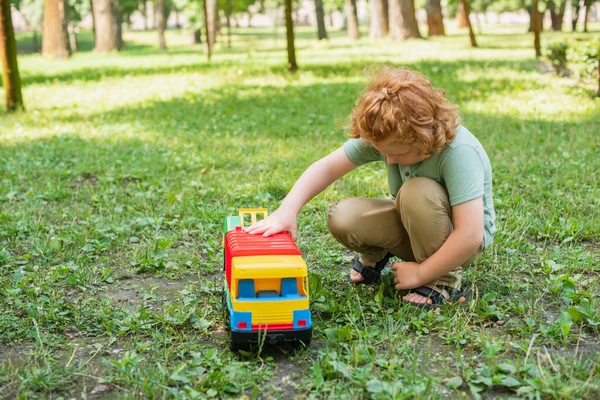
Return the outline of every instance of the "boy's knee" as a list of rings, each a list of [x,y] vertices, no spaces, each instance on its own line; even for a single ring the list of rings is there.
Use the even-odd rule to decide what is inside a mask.
[[[445,208],[449,214],[450,209],[447,191],[438,183],[434,180],[423,177],[417,177],[409,180],[404,183],[398,193],[396,200],[396,207],[401,212],[416,213],[426,213],[430,212],[435,208]]]
[[[328,229],[336,238],[339,234],[351,231],[356,228],[356,220],[359,216],[358,198],[348,198],[335,203],[329,208],[327,221]]]

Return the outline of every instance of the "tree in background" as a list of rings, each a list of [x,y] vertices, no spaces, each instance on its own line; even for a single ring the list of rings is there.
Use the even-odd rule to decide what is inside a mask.
[[[532,13],[531,19],[533,24],[534,42],[534,46],[536,58],[541,56],[541,47],[540,38],[541,24],[542,20],[538,17],[539,12],[538,7],[538,0],[532,0]]]
[[[7,111],[12,112],[19,109],[24,110],[24,105],[22,97],[20,78],[18,67],[16,44],[13,25],[12,23],[11,6],[9,1],[4,0],[0,2],[0,55],[3,73],[3,83],[6,99],[6,107]]]
[[[389,0],[389,21],[390,35],[393,40],[404,40],[410,38],[421,38],[415,14],[414,0]]]
[[[445,36],[445,30],[443,21],[443,17],[441,4],[441,0],[426,0],[427,23],[428,27],[428,36]]]
[[[358,40],[360,36],[358,19],[357,12],[356,0],[346,0],[344,5],[347,24],[348,35],[351,40]]]
[[[186,16],[191,33],[192,43],[194,44],[198,44],[202,43],[201,33],[204,26],[204,13],[203,8],[204,0],[178,0],[178,7],[183,11]]]
[[[216,38],[218,30],[218,5],[217,0],[204,0],[205,6],[204,10],[205,12],[205,25],[207,33],[207,41],[212,51],[216,42]]]
[[[287,41],[287,46],[288,62],[287,67],[290,72],[296,72],[298,68],[296,60],[295,47],[294,29],[292,17],[292,0],[285,0],[284,4],[285,6],[286,37]]]
[[[95,50],[98,52],[105,52],[118,51],[122,49],[123,44],[122,42],[121,29],[119,29],[120,22],[119,11],[115,0],[93,0],[94,15],[96,28],[95,43]]]
[[[68,5],[67,0],[45,0],[44,7],[44,22],[42,46],[42,55],[46,57],[65,59],[71,54],[67,37]]]
[[[156,0],[156,12],[157,28],[159,39],[159,50],[166,50],[165,32],[166,24],[166,11],[165,0]]]
[[[548,0],[547,3],[546,8],[549,12],[551,20],[552,31],[561,31],[563,24],[564,16],[566,9],[567,0]]]
[[[208,7],[209,0],[203,0],[203,6],[204,22],[206,33],[206,39],[204,43],[205,53],[209,62],[211,60],[212,50],[214,39],[212,36],[216,32],[210,28],[210,20],[209,14],[214,16],[214,14],[209,11],[209,5]]]
[[[69,44],[70,48],[73,53],[77,52],[78,46],[77,37],[77,33],[79,29],[79,25],[84,17],[91,12],[91,0],[69,0],[69,10],[68,14],[69,16],[68,25],[67,29],[68,33]]]
[[[42,23],[43,17],[44,0],[12,0],[12,3],[18,11],[21,16],[26,23],[32,29],[32,44],[33,52],[38,52],[40,51],[38,35],[38,30]]]
[[[584,23],[584,27],[583,31],[586,32],[588,32],[588,23],[589,19],[590,9],[592,2],[591,0],[585,0],[585,10]]]
[[[462,8],[464,13],[464,17],[466,22],[469,33],[470,40],[472,47],[477,47],[477,44],[475,36],[470,19],[470,14],[469,5],[467,1],[468,0],[461,0]]]
[[[572,32],[576,32],[577,23],[579,18],[581,7],[582,2],[583,4],[583,0],[572,0],[571,2],[572,14],[572,20],[571,18],[572,26]]]
[[[388,12],[387,7],[384,0],[369,0],[370,12],[370,37],[375,38],[380,38],[384,37],[388,34],[389,30]]]
[[[317,28],[318,34],[318,40],[322,40],[327,39],[327,31],[326,33],[324,14],[323,0],[314,0],[317,25],[318,29]]]

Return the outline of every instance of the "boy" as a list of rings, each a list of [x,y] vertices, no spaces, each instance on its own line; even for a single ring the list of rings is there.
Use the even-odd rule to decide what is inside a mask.
[[[457,107],[446,100],[444,91],[433,87],[425,77],[406,69],[383,68],[378,71],[356,104],[351,116],[350,139],[341,147],[313,164],[302,174],[277,210],[267,218],[249,227],[249,233],[268,236],[286,230],[296,239],[298,213],[305,204],[332,183],[359,166],[372,161],[384,161],[387,167],[391,199],[349,198],[334,204],[328,212],[328,228],[336,239],[358,255],[353,262],[350,280],[356,284],[377,282],[390,257],[396,256],[403,261],[392,264],[396,289],[411,289],[410,293],[403,297],[403,301],[422,307],[430,308],[451,300],[465,301],[460,291],[462,266],[469,266],[480,252],[492,243],[495,227],[495,216],[492,198],[492,170],[487,154],[477,139],[461,125]]]

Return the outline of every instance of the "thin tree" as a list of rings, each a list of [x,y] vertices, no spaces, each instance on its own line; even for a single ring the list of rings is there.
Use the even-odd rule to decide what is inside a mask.
[[[233,12],[232,0],[226,0],[225,7],[226,26],[227,28],[227,38],[228,48],[232,48],[231,39],[231,16]]]
[[[207,38],[210,38],[210,43],[211,53],[214,48],[216,42],[216,38],[218,33],[218,9],[217,0],[204,0],[205,12],[205,26],[207,30]]]
[[[67,30],[67,13],[68,7],[67,0],[45,0],[44,11],[44,25],[42,43],[42,55],[46,57],[62,59],[68,58],[70,53]]]
[[[445,36],[445,29],[443,19],[442,9],[441,4],[441,0],[427,0],[426,3],[427,20],[428,28],[428,36]]]
[[[588,24],[590,12],[591,5],[592,1],[590,0],[585,0],[585,8],[584,25],[584,29],[583,31],[587,33],[588,31]]]
[[[206,32],[206,39],[204,42],[204,47],[207,58],[207,62],[211,60],[212,46],[214,42],[212,37],[211,29],[209,29],[209,25],[208,6],[207,4],[209,0],[204,0],[203,3],[204,19],[204,23]]]
[[[327,34],[325,24],[323,4],[323,0],[314,0],[315,4],[315,9],[318,31],[318,40],[322,40],[327,39]]]
[[[370,0],[370,37],[375,38],[379,38],[384,37],[388,34],[389,30],[387,14],[387,8],[384,0]]]
[[[360,36],[357,12],[356,0],[345,0],[345,10],[347,21],[347,26],[349,38],[353,40],[358,40]]]
[[[90,0],[90,12],[92,19],[92,30],[93,36],[94,48],[96,45],[96,19],[94,7],[94,0]]]
[[[165,0],[156,0],[156,14],[158,29],[157,28],[159,39],[159,50],[166,50],[167,46],[166,45],[165,37],[166,19],[166,13]]]
[[[475,36],[472,25],[470,19],[470,15],[469,6],[467,0],[461,0],[461,3],[463,7],[465,21],[467,25],[469,32],[470,40],[472,47],[477,47],[477,44]]]
[[[7,111],[12,112],[19,109],[24,111],[24,105],[22,97],[20,77],[18,68],[16,44],[12,19],[10,1],[6,0],[2,0],[0,4],[0,55],[3,73],[2,78],[6,99],[6,105]]]
[[[582,4],[583,0],[574,0],[571,4],[572,8],[574,5],[574,9],[572,12],[572,20],[571,18],[572,26],[572,31],[576,33],[577,22],[578,22],[581,6],[581,2]]]
[[[297,71],[298,68],[296,60],[295,48],[294,31],[292,15],[292,0],[285,0],[285,12],[286,32],[287,44],[288,62],[287,66],[289,71],[293,73]]]
[[[532,24],[534,36],[534,46],[536,58],[541,56],[540,29],[541,31],[541,20],[538,15],[539,14],[538,5],[538,0],[532,0]]]

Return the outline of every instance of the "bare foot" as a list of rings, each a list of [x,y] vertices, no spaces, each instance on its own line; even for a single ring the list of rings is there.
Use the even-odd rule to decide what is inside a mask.
[[[351,268],[350,277],[353,282],[359,282],[365,279],[364,278],[358,271],[352,269]],[[363,258],[359,258],[359,260],[358,260],[363,266],[372,268],[375,267],[375,263],[366,263],[361,259]]]
[[[429,298],[413,292],[412,292],[403,297],[403,300],[410,303],[419,304],[433,304],[432,300]],[[449,299],[449,295],[447,291],[442,289],[442,290],[432,285],[425,285],[428,287],[442,294],[444,298]]]

